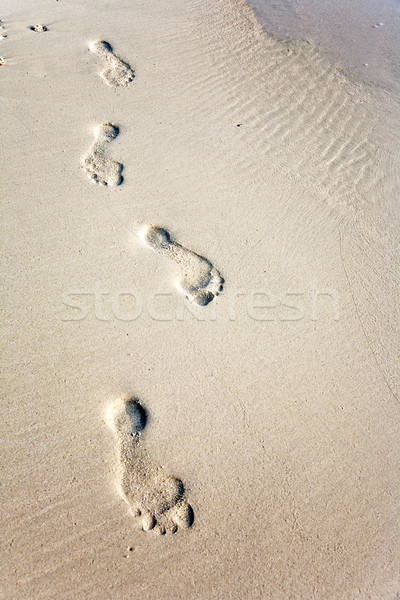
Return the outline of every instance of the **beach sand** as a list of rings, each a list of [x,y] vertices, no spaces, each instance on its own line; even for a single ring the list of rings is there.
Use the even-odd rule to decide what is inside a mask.
[[[399,597],[398,469],[399,465],[398,290],[398,137],[400,109],[395,92],[351,78],[309,42],[273,38],[241,0],[105,1],[5,0],[2,15],[2,150],[4,320],[2,514],[2,587],[5,600],[79,599],[156,600],[200,599],[343,600],[394,600]],[[47,31],[30,29],[41,23]]]
[[[399,94],[400,90],[400,66],[398,58],[400,53],[400,3],[396,0],[353,0],[353,2],[324,0],[248,0],[248,4],[252,7],[268,32],[281,40],[289,39],[307,40],[326,56],[328,60],[347,73],[351,77],[368,84]]]

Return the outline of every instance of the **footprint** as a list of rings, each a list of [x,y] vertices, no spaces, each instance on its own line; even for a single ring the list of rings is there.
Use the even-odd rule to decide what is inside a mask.
[[[190,301],[198,304],[204,306],[211,302],[222,290],[224,281],[217,269],[207,259],[184,247],[170,237],[169,232],[162,228],[149,225],[144,228],[139,234],[143,242],[159,254],[163,255],[179,265],[180,269],[180,274],[176,281],[176,286]]]
[[[106,150],[107,145],[119,135],[119,128],[111,123],[106,123],[97,127],[95,131],[95,141],[88,153],[83,160],[83,164],[90,178],[95,182],[105,186],[117,186],[121,184],[123,180],[121,173],[123,169],[123,165],[112,159],[108,158]]]
[[[0,39],[4,39],[8,37],[7,36],[6,30],[4,26],[4,21],[0,20]]]
[[[127,85],[133,81],[135,75],[129,64],[125,62],[115,55],[111,46],[107,41],[96,41],[89,44],[89,49],[94,53],[105,58],[105,68],[99,75],[105,80],[108,85],[116,87],[116,86]]]
[[[181,481],[175,478],[164,474],[162,467],[155,465],[143,447],[140,439],[141,433],[146,426],[147,416],[146,411],[136,399],[116,399],[107,411],[107,421],[116,436],[118,444],[119,463],[118,482],[121,495],[129,506],[133,515],[140,518],[142,529],[146,531],[153,529],[160,534],[175,533],[179,527],[188,528],[192,525],[194,518],[193,511],[184,498],[184,487]]]
[[[38,25],[30,26],[29,29],[35,32],[42,33],[47,31],[48,30],[46,26],[45,25],[37,24]]]

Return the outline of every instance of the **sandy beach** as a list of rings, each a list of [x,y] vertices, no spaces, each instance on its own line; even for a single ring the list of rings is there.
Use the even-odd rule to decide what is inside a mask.
[[[9,600],[396,600],[400,599],[399,464],[399,146],[400,110],[396,69],[379,81],[379,60],[365,79],[353,65],[340,64],[314,40],[274,35],[242,0],[149,0],[145,2],[93,0],[5,0],[0,16],[1,94],[2,103],[3,313],[1,528],[2,599]],[[370,30],[384,37],[387,23]]]

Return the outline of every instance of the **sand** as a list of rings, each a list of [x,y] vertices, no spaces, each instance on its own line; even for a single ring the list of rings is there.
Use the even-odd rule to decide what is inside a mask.
[[[354,0],[350,2],[342,0],[273,0],[248,0],[248,4],[252,7],[268,32],[282,41],[287,38],[307,40],[338,67],[351,77],[368,84],[399,94],[400,90],[400,66],[398,58],[400,51],[400,5],[398,0]]]
[[[398,465],[399,410],[398,343],[398,98],[394,91],[360,82],[344,73],[311,43],[278,39],[268,34],[241,0],[96,1],[4,1],[2,15],[2,156],[4,320],[2,431],[2,586],[4,599],[176,600],[180,599],[393,600],[399,597]]]

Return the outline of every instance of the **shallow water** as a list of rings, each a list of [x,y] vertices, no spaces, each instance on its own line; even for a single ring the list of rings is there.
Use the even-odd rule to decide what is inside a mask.
[[[246,0],[268,31],[279,38],[307,39],[325,53],[332,62],[349,73],[358,80],[392,91],[400,92],[400,0],[357,0],[352,2],[325,0]]]

